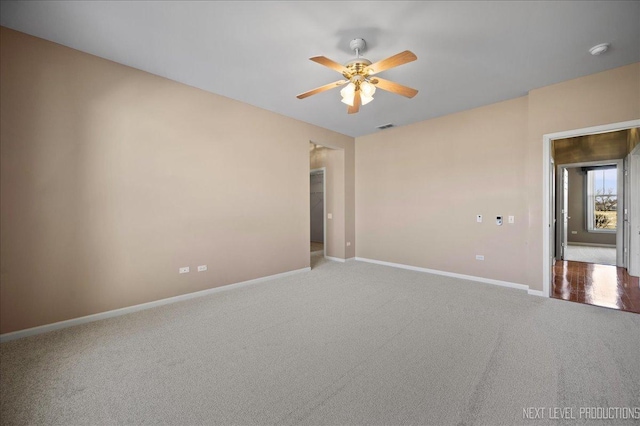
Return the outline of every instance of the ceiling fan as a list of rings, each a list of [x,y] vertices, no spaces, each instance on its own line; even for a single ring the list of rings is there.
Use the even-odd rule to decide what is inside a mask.
[[[419,91],[379,77],[371,77],[381,72],[417,60],[416,55],[408,50],[374,63],[360,56],[366,45],[363,39],[358,38],[350,41],[350,48],[356,52],[356,58],[348,62],[344,66],[323,56],[312,57],[310,60],[325,66],[341,73],[346,78],[297,95],[298,100],[327,90],[347,84],[340,92],[343,103],[348,104],[348,114],[357,113],[361,105],[365,105],[373,100],[373,95],[377,88],[404,96],[412,99]]]

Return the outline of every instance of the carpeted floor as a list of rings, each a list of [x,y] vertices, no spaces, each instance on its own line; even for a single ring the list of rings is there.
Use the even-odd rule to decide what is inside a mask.
[[[23,424],[91,425],[156,423],[169,424],[309,424],[536,425],[565,423],[549,418],[549,409],[570,408],[577,419],[566,424],[620,424],[616,422],[583,421],[578,417],[580,407],[628,407],[640,405],[640,315],[526,295],[523,291],[359,262],[335,263],[314,255],[310,272],[16,341],[0,344],[0,412],[2,425]],[[542,420],[523,420],[523,409],[544,407]]]
[[[568,244],[565,249],[564,260],[609,265],[616,265],[616,247],[610,247],[585,246]]]

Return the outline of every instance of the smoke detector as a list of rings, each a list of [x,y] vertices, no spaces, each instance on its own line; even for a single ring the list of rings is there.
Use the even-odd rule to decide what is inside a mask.
[[[591,47],[589,50],[590,54],[596,56],[604,53],[609,49],[610,45],[609,43],[604,43]]]

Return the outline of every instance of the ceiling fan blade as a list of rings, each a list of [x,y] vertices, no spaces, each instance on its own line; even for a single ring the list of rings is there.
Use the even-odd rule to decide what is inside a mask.
[[[316,56],[318,57],[314,57],[310,58],[310,60],[325,66],[334,70],[340,73],[343,73],[348,72],[347,68],[340,64],[330,59],[323,56]]]
[[[414,61],[418,58],[416,55],[410,51],[407,50],[390,57],[377,62],[366,67],[365,70],[369,75],[372,75],[383,71],[392,68]]]
[[[376,77],[375,79],[371,79],[371,82],[378,88],[407,97],[408,98],[413,98],[418,92],[418,90],[387,80]]]
[[[333,88],[338,87],[347,83],[349,81],[345,80],[341,80],[334,82],[314,89],[303,93],[298,95],[297,96],[298,99],[303,99],[305,98],[324,91],[329,90]]]
[[[361,100],[360,91],[356,90],[354,94],[354,101],[353,106],[349,106],[348,109],[348,114],[351,114],[359,112],[359,109],[361,105]]]

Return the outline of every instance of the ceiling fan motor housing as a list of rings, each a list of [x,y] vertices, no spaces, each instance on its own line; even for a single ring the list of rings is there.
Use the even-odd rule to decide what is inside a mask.
[[[349,71],[342,74],[346,77],[344,78],[350,79],[354,76],[363,75],[365,74],[365,68],[370,65],[371,65],[371,61],[364,58],[357,58],[345,64],[345,66]]]
[[[366,44],[364,40],[365,39],[357,38],[350,41],[350,48],[355,51],[362,52],[366,49]]]
[[[365,68],[373,63],[365,58],[360,57],[360,55],[366,48],[366,43],[364,39],[360,38],[358,38],[351,40],[350,47],[356,54],[356,58],[346,63],[345,66],[348,70],[348,72],[343,72],[343,75],[348,79],[355,83],[353,80],[354,77],[363,76],[365,75]],[[360,80],[357,77],[356,80]]]

